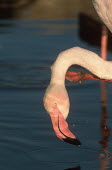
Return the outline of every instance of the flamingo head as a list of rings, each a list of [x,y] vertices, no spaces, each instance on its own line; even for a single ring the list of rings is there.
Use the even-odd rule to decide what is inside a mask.
[[[57,137],[68,143],[76,145],[81,145],[80,141],[76,138],[74,134],[70,131],[68,127],[68,123],[66,121],[67,115],[68,117],[69,109],[70,106],[68,94],[64,85],[56,84],[50,84],[47,89],[44,98],[44,106],[46,110],[49,114],[50,115],[53,127],[54,130]]]

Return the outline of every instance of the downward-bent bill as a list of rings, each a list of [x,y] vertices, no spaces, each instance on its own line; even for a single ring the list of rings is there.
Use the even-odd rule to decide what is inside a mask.
[[[50,114],[51,119],[54,131],[55,131],[56,136],[66,142],[71,144],[80,146],[81,144],[81,143],[69,129],[68,126],[68,124],[64,118],[63,114],[61,113],[57,107],[58,106],[55,106],[54,105],[53,110]]]

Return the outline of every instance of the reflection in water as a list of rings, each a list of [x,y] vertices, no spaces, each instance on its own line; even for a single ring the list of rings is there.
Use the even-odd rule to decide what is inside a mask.
[[[108,117],[106,109],[107,101],[106,85],[105,82],[102,81],[101,84],[101,100],[102,106],[101,104],[102,110],[102,115],[100,124],[101,128],[101,133],[102,139],[99,141],[102,147],[102,150],[98,158],[100,162],[101,166],[100,165],[100,170],[105,170],[109,168],[110,160],[112,158],[112,154],[111,151],[110,153],[108,149],[108,145],[110,134],[110,128],[106,125],[106,121]]]
[[[80,170],[80,166],[76,166],[78,167],[72,168],[64,169],[67,170]]]
[[[110,132],[110,128],[107,126],[106,122],[108,117],[106,108],[107,106],[107,96],[106,85],[104,81],[101,81],[101,102],[102,114],[100,123],[101,131],[101,135],[102,139],[98,142],[100,143],[102,148],[101,151],[101,152],[97,159],[100,161],[100,170],[105,170],[109,168],[110,168],[110,164],[112,157],[112,153],[108,150],[108,146],[109,138],[111,134]],[[81,169],[79,165],[78,167],[74,168],[69,168],[64,170],[79,170]]]

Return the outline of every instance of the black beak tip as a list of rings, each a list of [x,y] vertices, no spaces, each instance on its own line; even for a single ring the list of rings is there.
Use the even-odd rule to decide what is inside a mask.
[[[63,141],[68,143],[71,144],[78,146],[82,145],[81,144],[81,143],[76,137],[76,139],[68,137],[67,137],[63,139]]]

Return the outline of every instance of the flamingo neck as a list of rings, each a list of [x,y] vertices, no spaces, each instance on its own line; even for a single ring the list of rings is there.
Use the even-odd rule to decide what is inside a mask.
[[[104,60],[96,54],[90,51],[83,49],[79,47],[74,47],[72,48],[67,50],[59,54],[59,55],[54,63],[51,68],[52,73],[51,76],[51,82],[49,83],[53,83],[60,84],[64,85],[65,81],[65,75],[67,70],[71,65],[76,64],[81,66],[85,68],[94,74],[98,77],[102,79],[112,79],[112,63]]]

